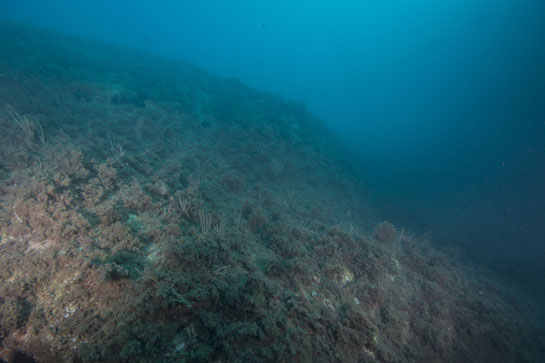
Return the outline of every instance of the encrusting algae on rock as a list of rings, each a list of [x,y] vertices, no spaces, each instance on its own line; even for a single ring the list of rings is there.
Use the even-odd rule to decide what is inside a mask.
[[[0,358],[9,361],[17,354],[41,362],[157,361],[166,362],[240,361],[351,362],[446,361],[523,360],[533,354],[529,327],[493,282],[475,275],[428,244],[425,240],[387,222],[381,223],[355,178],[337,137],[311,116],[304,106],[206,73],[187,64],[39,30],[0,25],[0,311]],[[13,120],[12,110],[30,122],[38,119],[42,129],[33,126],[25,133]]]

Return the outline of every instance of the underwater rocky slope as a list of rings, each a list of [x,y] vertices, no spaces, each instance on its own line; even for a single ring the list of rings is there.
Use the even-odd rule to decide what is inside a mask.
[[[367,202],[361,181],[355,178],[340,141],[300,105],[209,74],[185,63],[49,32],[6,24],[0,26],[0,359],[10,362],[34,359],[38,362],[287,362],[481,362],[539,362],[544,355],[537,350],[539,335],[522,318],[520,305],[494,283],[431,247],[425,239],[379,219]]]

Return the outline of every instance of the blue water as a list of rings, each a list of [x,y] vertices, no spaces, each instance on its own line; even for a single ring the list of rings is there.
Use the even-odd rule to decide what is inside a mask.
[[[353,150],[353,164],[359,169],[377,209],[389,220],[420,232],[430,232],[437,246],[457,248],[463,259],[491,268],[508,281],[536,296],[545,296],[545,175],[545,2],[541,0],[496,0],[436,2],[431,0],[405,1],[249,1],[55,1],[3,0],[0,4],[0,21],[21,22],[154,52],[164,56],[185,59],[213,73],[235,78],[253,87],[305,103],[311,112],[343,137]]]

